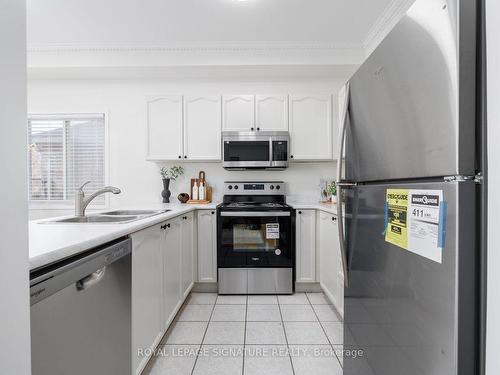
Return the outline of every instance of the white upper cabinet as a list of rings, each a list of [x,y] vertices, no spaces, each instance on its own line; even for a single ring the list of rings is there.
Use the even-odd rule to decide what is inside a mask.
[[[193,160],[221,160],[221,96],[184,96],[184,151],[183,158]]]
[[[225,95],[222,100],[223,116],[222,115],[223,126],[223,130],[228,131],[230,130],[235,131],[251,131],[255,129],[255,117],[254,102],[255,100],[254,95]]]
[[[151,160],[171,160],[181,158],[183,154],[183,126],[182,96],[164,96],[152,98],[147,101],[147,117],[148,135],[147,158]]]
[[[255,100],[255,129],[265,131],[288,131],[288,95],[256,95]]]
[[[333,123],[332,106],[332,95],[289,95],[289,127],[291,143],[290,152],[292,160],[333,160],[333,140],[332,127]]]

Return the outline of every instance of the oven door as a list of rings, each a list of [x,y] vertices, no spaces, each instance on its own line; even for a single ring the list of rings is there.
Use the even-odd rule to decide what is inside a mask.
[[[226,168],[266,168],[271,166],[271,161],[270,144],[269,140],[223,140],[223,166]]]
[[[291,211],[222,211],[219,212],[218,231],[218,268],[253,267],[291,268],[293,264]]]

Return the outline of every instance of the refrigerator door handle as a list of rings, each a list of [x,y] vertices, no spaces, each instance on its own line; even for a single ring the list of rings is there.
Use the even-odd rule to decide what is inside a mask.
[[[343,158],[344,150],[344,144],[348,112],[349,94],[350,94],[349,87],[349,82],[346,83],[345,90],[345,97],[344,104],[342,108],[341,116],[342,122],[339,137],[339,142],[337,164],[337,193],[338,199],[337,206],[338,228],[339,241],[344,279],[344,286],[348,288],[349,283],[346,252],[344,234],[344,222],[343,211],[342,196],[341,192],[343,187],[356,185],[352,183],[342,183],[342,176]]]

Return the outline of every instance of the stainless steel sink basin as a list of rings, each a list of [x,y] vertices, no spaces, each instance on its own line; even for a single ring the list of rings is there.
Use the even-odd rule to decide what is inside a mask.
[[[131,216],[133,215],[125,216],[113,216],[96,215],[92,216],[73,217],[57,220],[46,222],[47,223],[121,223],[128,222],[136,220],[140,218],[139,216]]]
[[[171,210],[113,210],[115,211],[105,212],[98,215],[102,215],[121,216],[135,215],[138,216],[150,216],[170,211]]]
[[[126,223],[150,217],[170,211],[171,210],[166,209],[164,210],[118,210],[85,216],[79,217],[79,216],[43,222],[41,223],[48,224],[73,223]]]

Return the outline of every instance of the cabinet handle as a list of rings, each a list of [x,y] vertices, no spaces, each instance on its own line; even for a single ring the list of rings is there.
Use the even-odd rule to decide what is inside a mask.
[[[332,221],[336,221],[338,219],[336,217],[332,216]]]
[[[161,225],[161,229],[164,230],[166,230],[167,226],[166,223],[165,225]]]
[[[257,131],[260,131],[260,127],[257,127]]]
[[[302,211],[298,211],[299,214],[302,214]]]
[[[185,155],[184,157],[186,160],[187,156],[187,155]]]
[[[180,154],[178,157],[180,160],[182,158]]]
[[[254,131],[254,127],[249,128],[252,130],[250,131]]]
[[[295,157],[292,155],[290,155],[290,158],[293,159]]]
[[[214,214],[216,213],[213,211],[211,211],[212,216]]]

